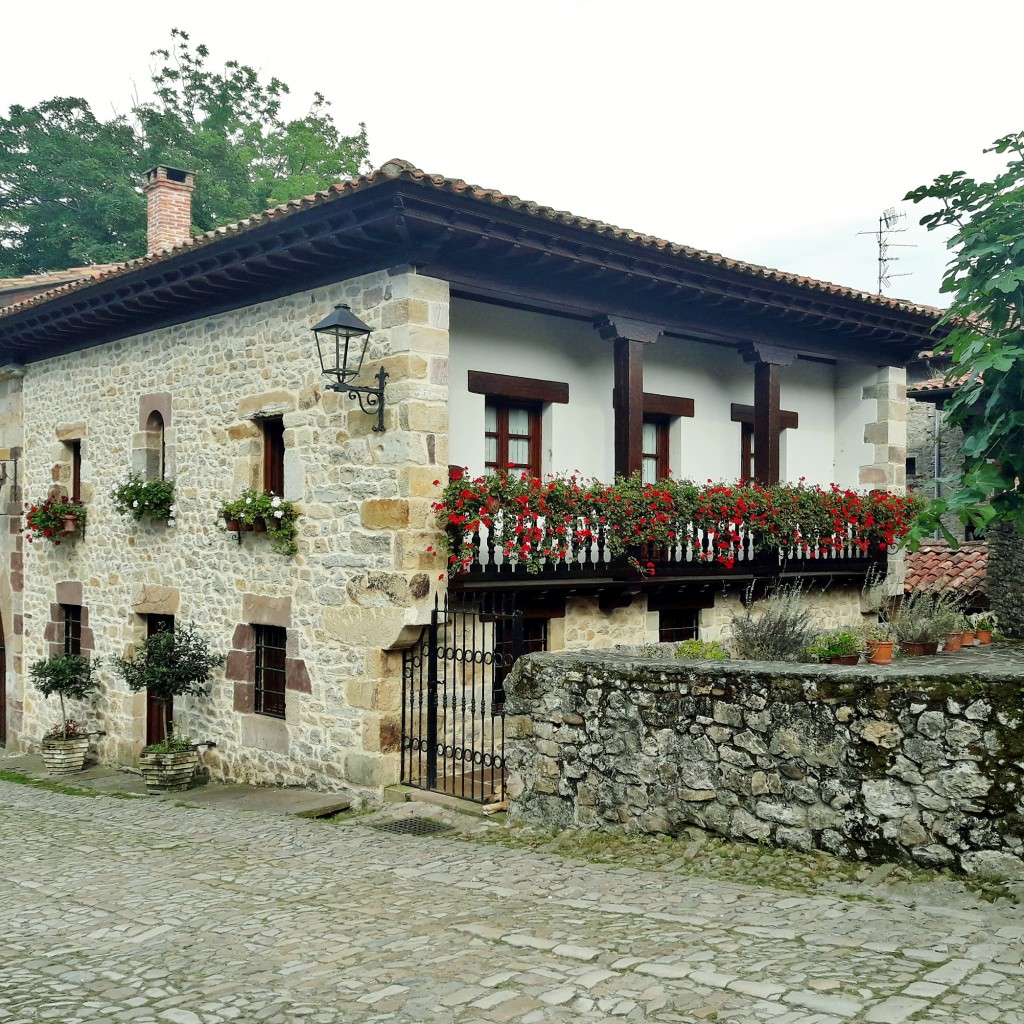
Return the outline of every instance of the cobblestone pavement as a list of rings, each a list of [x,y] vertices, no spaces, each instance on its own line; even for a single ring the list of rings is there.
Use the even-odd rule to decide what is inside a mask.
[[[229,808],[191,808],[166,800],[87,799],[0,782],[0,1023],[52,1020],[67,1024],[217,1024],[221,1022],[562,1022],[631,1021],[831,1024],[835,1022],[1024,1023],[1024,919],[1016,906],[986,904],[967,895],[934,903],[925,884],[915,900],[894,900],[866,887],[860,898],[786,893],[781,890],[568,860],[551,854],[483,845],[459,838],[389,835],[366,827],[367,817],[339,826]]]

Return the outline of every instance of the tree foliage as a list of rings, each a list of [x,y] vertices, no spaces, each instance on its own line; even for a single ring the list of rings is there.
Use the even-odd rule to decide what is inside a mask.
[[[0,276],[15,276],[95,263],[121,262],[146,252],[145,205],[138,180],[147,167],[165,163],[196,172],[197,187],[193,199],[193,228],[198,232],[243,219],[272,205],[304,195],[366,169],[368,152],[365,124],[353,135],[343,135],[335,124],[326,99],[317,91],[305,116],[285,121],[280,108],[289,86],[273,76],[265,82],[257,71],[232,59],[219,71],[208,67],[209,49],[175,28],[170,47],[152,52],[161,65],[151,72],[152,97],[132,102],[131,115],[115,115],[105,122],[97,118],[83,98],[58,97],[30,108],[12,105],[7,118],[0,117]]]
[[[963,431],[963,469],[956,491],[929,504],[909,535],[912,544],[938,529],[955,545],[955,539],[942,524],[941,516],[953,512],[964,524],[1013,523],[1024,533],[1024,380],[1024,132],[997,139],[988,151],[1007,156],[1006,168],[989,181],[978,181],[959,170],[937,177],[931,185],[917,188],[904,197],[914,202],[937,201],[940,207],[920,220],[928,229],[953,228],[948,246],[953,252],[940,288],[952,298],[942,322],[950,331],[941,347],[953,356],[948,380],[963,380],[946,408],[946,423]]]

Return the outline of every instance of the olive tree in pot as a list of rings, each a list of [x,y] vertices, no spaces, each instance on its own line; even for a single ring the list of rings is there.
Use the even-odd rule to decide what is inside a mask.
[[[184,790],[190,788],[198,763],[197,748],[191,737],[174,735],[170,715],[175,697],[205,696],[212,671],[224,663],[225,655],[211,652],[209,640],[191,624],[173,630],[157,632],[136,645],[130,657],[113,657],[112,662],[115,671],[133,692],[147,691],[162,703],[164,717],[164,741],[144,747],[140,756],[140,767],[149,792],[156,793]]]
[[[56,655],[35,661],[30,668],[33,685],[45,696],[57,695],[60,703],[60,721],[42,739],[42,754],[48,775],[71,774],[82,770],[89,745],[88,733],[77,720],[68,717],[64,699],[84,700],[97,688],[98,682],[93,673],[99,664],[99,659],[91,663],[84,655]]]

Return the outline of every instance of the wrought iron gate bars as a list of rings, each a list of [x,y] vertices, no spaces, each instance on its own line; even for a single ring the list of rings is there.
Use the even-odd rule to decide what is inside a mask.
[[[483,802],[502,791],[504,780],[504,680],[516,659],[525,651],[522,617],[511,594],[458,593],[446,596],[443,605],[436,599],[430,621],[415,644],[403,656],[401,775],[404,784]]]

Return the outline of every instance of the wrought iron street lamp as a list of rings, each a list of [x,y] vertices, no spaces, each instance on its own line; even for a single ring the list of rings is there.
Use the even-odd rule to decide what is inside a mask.
[[[372,329],[359,319],[346,304],[338,304],[329,315],[313,328],[323,375],[333,380],[325,386],[337,392],[347,392],[349,397],[357,399],[362,411],[369,415],[377,412],[377,423],[372,429],[376,432],[384,432],[385,382],[389,375],[382,365],[375,376],[377,387],[353,384],[360,374]]]

